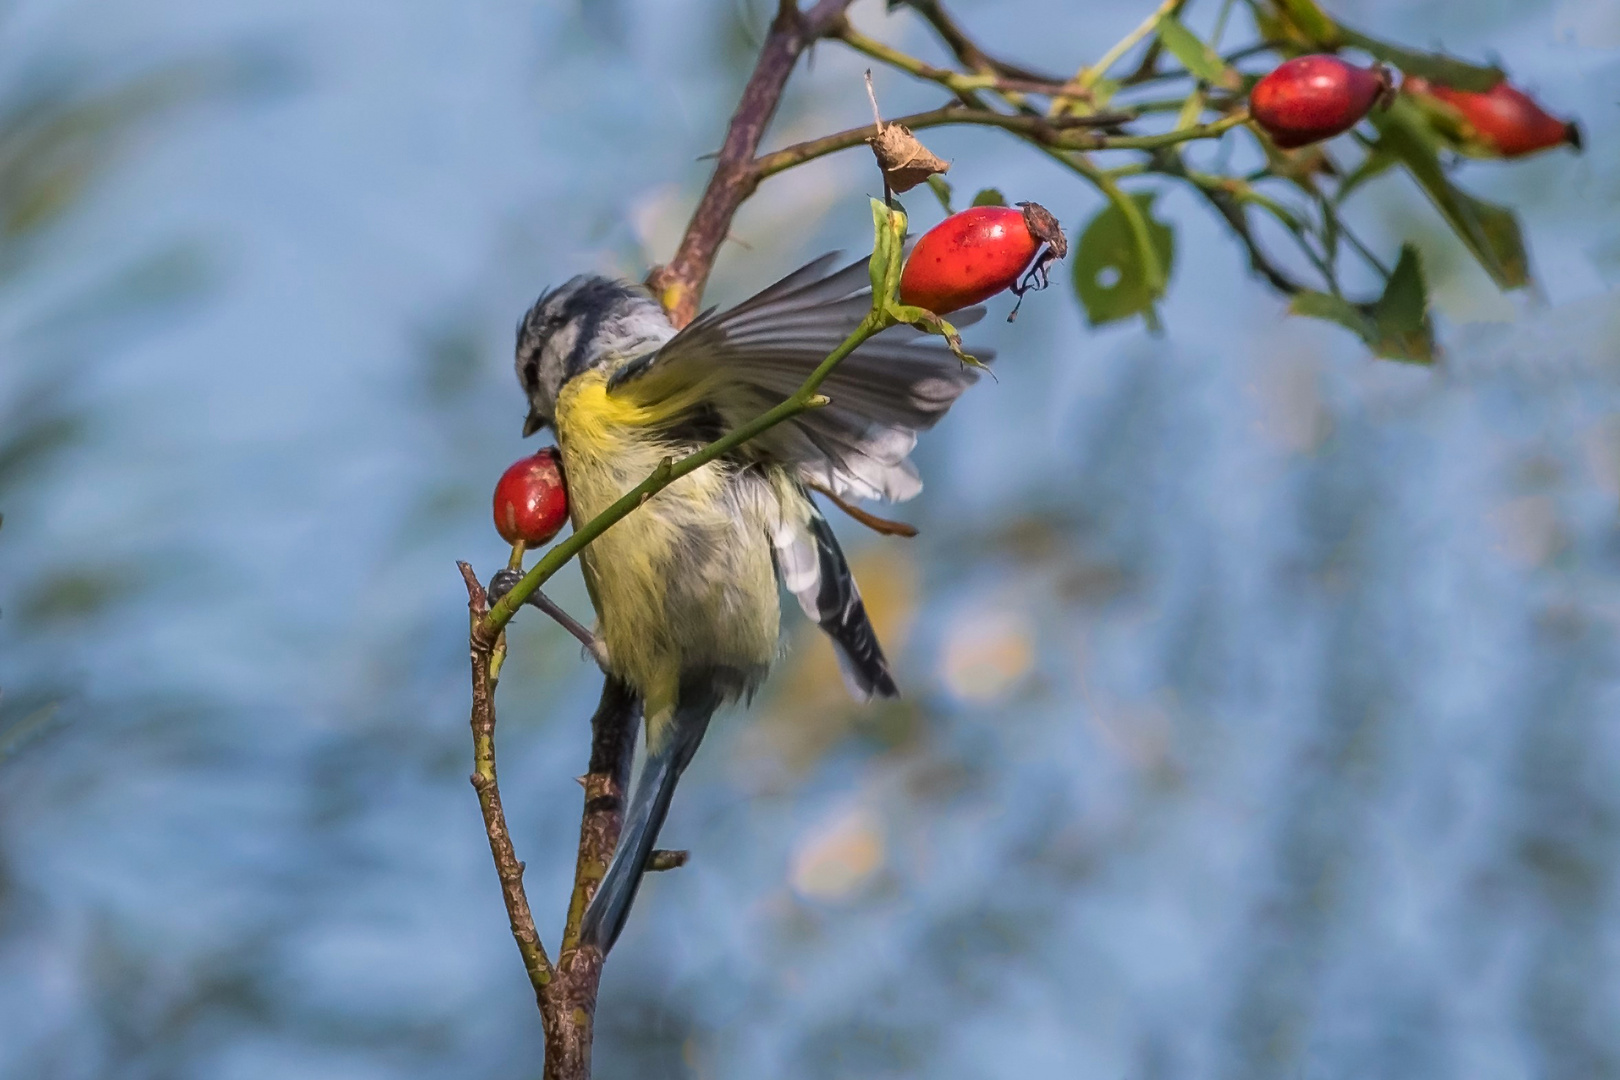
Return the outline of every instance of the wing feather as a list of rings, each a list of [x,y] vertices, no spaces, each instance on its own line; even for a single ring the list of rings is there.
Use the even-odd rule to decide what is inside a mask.
[[[843,678],[852,695],[862,702],[874,697],[898,697],[898,689],[849,567],[832,530],[811,500],[808,492],[799,490],[805,517],[780,525],[771,537],[781,578],[785,587],[796,596],[803,610],[831,638]]]
[[[620,369],[609,383],[614,393],[658,401],[700,383],[710,388],[705,397],[729,427],[742,423],[789,396],[858,325],[870,308],[870,285],[865,258],[835,270],[836,253],[815,260],[728,311],[706,311],[651,356]],[[966,388],[977,380],[978,372],[960,362],[938,338],[907,327],[895,327],[865,343],[841,363],[821,387],[833,405],[800,416],[751,442],[743,455],[767,458],[795,466],[800,475],[847,497],[901,499],[915,495],[922,485],[908,459],[918,431],[932,427]],[[955,325],[971,325],[983,316],[980,308],[956,314]],[[979,350],[978,357],[987,362],[994,354]]]

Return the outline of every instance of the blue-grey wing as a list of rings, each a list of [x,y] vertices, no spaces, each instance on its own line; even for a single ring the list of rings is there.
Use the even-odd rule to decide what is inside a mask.
[[[857,327],[870,308],[870,283],[865,259],[836,270],[837,254],[817,259],[730,310],[705,312],[655,353],[618,371],[609,387],[615,391],[660,400],[701,384],[708,388],[703,399],[726,427],[738,425],[783,400]],[[908,327],[894,327],[860,346],[821,386],[831,405],[794,419],[750,443],[749,453],[793,466],[802,480],[828,488],[845,497],[901,500],[916,495],[922,485],[909,459],[918,432],[934,425],[979,374],[954,356],[941,340]],[[982,317],[983,309],[969,309],[952,316],[955,326],[970,325]],[[994,358],[987,350],[972,350],[983,363]]]

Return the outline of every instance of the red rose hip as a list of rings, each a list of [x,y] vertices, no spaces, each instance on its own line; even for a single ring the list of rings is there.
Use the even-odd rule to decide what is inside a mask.
[[[1307,55],[1287,61],[1262,78],[1250,92],[1250,115],[1280,149],[1293,149],[1337,135],[1355,126],[1392,87],[1389,71],[1381,66],[1364,69],[1331,55]]]
[[[494,492],[494,520],[498,533],[509,543],[515,544],[520,541],[530,547],[546,543],[558,533],[568,518],[568,503],[559,450],[548,447],[513,464],[501,475]]]
[[[909,255],[900,280],[900,302],[941,315],[972,305],[1017,285],[1021,276],[1034,262],[1044,243],[1056,258],[1066,254],[1066,242],[1052,215],[1037,204],[1025,203],[1020,207],[978,206],[953,214],[924,234]]]
[[[1580,149],[1581,137],[1578,125],[1549,114],[1531,97],[1504,80],[1486,92],[1468,92],[1433,83],[1418,77],[1407,77],[1402,86],[1403,92],[1440,101],[1461,120],[1463,148],[1486,156],[1519,157],[1565,144]]]

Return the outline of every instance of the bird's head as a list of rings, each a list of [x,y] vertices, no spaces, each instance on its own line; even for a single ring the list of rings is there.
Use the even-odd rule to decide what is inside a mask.
[[[628,360],[660,346],[674,331],[661,308],[642,287],[594,275],[581,275],[542,295],[524,317],[517,330],[515,370],[531,407],[522,433],[526,436],[553,422],[558,392],[569,379],[591,369]]]

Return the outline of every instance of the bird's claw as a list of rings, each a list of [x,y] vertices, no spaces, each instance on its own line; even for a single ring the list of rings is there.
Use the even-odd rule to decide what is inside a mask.
[[[494,574],[486,590],[488,601],[491,606],[497,604],[522,578],[522,572],[511,568],[503,568]]]
[[[541,591],[537,590],[524,602],[548,614],[582,644],[595,662],[606,671],[608,666],[608,657],[605,643],[594,633],[569,615]],[[486,590],[489,605],[493,607],[522,580],[523,572],[512,568],[503,568],[493,575]]]

